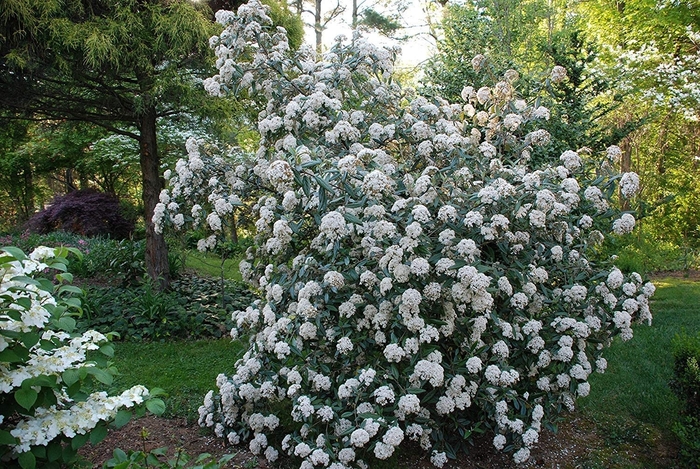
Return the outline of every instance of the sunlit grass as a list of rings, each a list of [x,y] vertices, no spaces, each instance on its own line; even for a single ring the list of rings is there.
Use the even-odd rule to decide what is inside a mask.
[[[677,334],[684,333],[695,336],[700,330],[700,283],[684,279],[664,278],[653,282],[658,287],[651,306],[654,317],[652,326],[640,325],[635,327],[634,338],[626,343],[617,339],[604,355],[608,361],[608,368],[605,374],[595,374],[590,377],[591,394],[578,402],[579,411],[596,423],[596,433],[603,436],[608,448],[602,448],[603,452],[612,447],[631,445],[643,448],[660,439],[673,440],[672,425],[678,418],[682,406],[669,387],[673,369],[672,341]],[[612,465],[608,462],[606,467],[636,467],[631,462]]]
[[[185,264],[187,268],[195,270],[199,275],[203,275],[211,277],[220,278],[222,271],[222,261],[220,257],[211,253],[203,253],[195,250],[187,252]],[[223,273],[225,279],[237,281],[242,281],[242,277],[239,270],[238,265],[241,258],[237,258],[225,259],[223,263]]]
[[[216,388],[216,378],[219,373],[233,374],[235,362],[244,351],[244,346],[241,342],[228,339],[215,340],[168,342],[119,342],[115,348],[114,363],[120,373],[113,384],[114,389],[122,390],[140,383],[148,388],[161,388],[169,395],[164,399],[166,404],[166,417],[185,417],[189,420],[196,420],[198,407],[202,404],[204,395],[210,390]]]

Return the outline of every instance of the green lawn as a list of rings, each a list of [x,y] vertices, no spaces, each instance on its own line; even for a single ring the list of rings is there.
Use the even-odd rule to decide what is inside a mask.
[[[613,448],[620,447],[629,448],[638,453],[649,447],[673,441],[672,427],[680,410],[680,403],[668,386],[673,368],[672,342],[677,333],[686,333],[694,336],[700,332],[700,283],[683,279],[665,278],[654,282],[657,288],[652,304],[653,326],[639,325],[635,327],[634,338],[626,343],[617,339],[604,355],[609,365],[605,374],[595,374],[590,377],[591,392],[588,397],[579,401],[578,406],[580,412],[595,423],[597,435],[601,435],[607,447],[599,448],[591,452],[591,462],[581,467],[622,468],[663,467],[646,460],[633,462],[621,456],[623,451],[616,451],[617,463],[610,459]]]
[[[168,396],[164,399],[166,404],[166,417],[185,417],[190,420],[197,419],[197,409],[202,403],[204,395],[210,390],[216,388],[215,380],[219,373],[233,374],[235,362],[245,350],[242,342],[227,339],[186,342],[123,342],[116,344],[114,363],[120,373],[112,385],[117,390],[122,390],[137,384],[141,384],[149,388],[160,388],[165,390]]]
[[[185,266],[198,272],[198,274],[211,277],[220,278],[221,274],[222,264],[221,258],[211,253],[204,253],[195,250],[188,251],[185,259]],[[223,266],[224,272],[224,278],[236,281],[243,281],[238,266],[241,259],[237,257],[230,259],[226,259]]]

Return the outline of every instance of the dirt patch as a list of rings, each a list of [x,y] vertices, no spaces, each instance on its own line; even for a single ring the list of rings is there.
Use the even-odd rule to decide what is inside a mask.
[[[673,271],[662,271],[650,273],[649,276],[652,281],[666,278],[670,278],[685,279],[696,281],[700,281],[700,270],[683,270],[681,271],[675,270]]]
[[[609,446],[604,436],[597,433],[595,423],[580,416],[574,416],[561,424],[556,434],[544,429],[528,463],[519,466],[515,465],[509,456],[494,450],[489,436],[476,439],[472,451],[445,465],[445,469],[514,469],[535,468],[540,469],[609,468],[617,467],[644,468],[648,467],[667,468],[680,467],[677,458],[677,450],[673,445],[658,439],[641,445],[624,445],[613,448]],[[147,451],[167,446],[169,455],[173,457],[177,450],[182,450],[193,458],[202,453],[210,453],[217,461],[222,455],[236,453],[235,457],[228,467],[252,469],[269,467],[263,458],[257,458],[242,447],[230,447],[206,430],[182,419],[170,419],[148,416],[131,422],[120,430],[111,430],[105,440],[96,446],[87,445],[80,450],[80,454],[96,468],[101,468],[104,462],[111,459],[114,447],[127,451]],[[415,448],[407,447],[402,449],[396,461],[399,468],[422,469],[434,468],[426,454]],[[613,459],[619,463],[612,464]]]

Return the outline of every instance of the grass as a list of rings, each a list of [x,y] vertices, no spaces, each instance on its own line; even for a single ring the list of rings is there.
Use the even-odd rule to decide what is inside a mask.
[[[190,269],[194,269],[198,274],[216,278],[220,278],[222,266],[220,257],[211,253],[204,253],[197,251],[188,251],[185,262],[185,266]],[[224,278],[236,281],[242,281],[242,277],[238,268],[240,257],[224,260]]]
[[[165,390],[168,396],[164,399],[166,404],[166,417],[186,417],[189,421],[198,419],[197,409],[202,403],[204,395],[210,390],[216,388],[216,378],[219,373],[233,374],[235,361],[244,353],[244,345],[240,342],[227,339],[185,342],[121,342],[116,345],[114,363],[120,373],[113,383],[113,387],[119,391],[140,383],[148,388],[160,388]]]
[[[597,434],[602,435],[606,446],[590,453],[591,461],[598,459],[606,460],[602,466],[592,463],[584,467],[616,467],[623,468],[646,467],[662,467],[646,461],[640,466],[624,458],[613,465],[606,455],[614,447],[636,447],[640,449],[672,440],[671,428],[680,411],[680,403],[668,386],[673,368],[672,342],[676,334],[684,332],[695,336],[700,330],[700,283],[683,279],[665,278],[655,282],[657,290],[652,303],[653,326],[640,325],[635,328],[634,338],[627,342],[616,340],[605,354],[609,364],[606,374],[595,374],[590,377],[591,393],[588,397],[579,401],[579,411],[595,422]]]

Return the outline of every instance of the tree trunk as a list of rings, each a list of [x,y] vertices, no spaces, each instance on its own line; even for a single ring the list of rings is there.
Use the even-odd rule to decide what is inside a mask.
[[[352,3],[352,19],[351,26],[353,30],[353,31],[357,28],[358,20],[358,5],[357,0],[353,0]]]
[[[21,196],[21,202],[19,210],[20,214],[20,219],[22,222],[28,220],[33,215],[35,206],[35,196],[33,174],[33,169],[29,161],[25,160],[23,163],[22,173],[24,185],[24,189],[20,192]]]
[[[323,51],[322,42],[322,12],[321,8],[322,4],[322,0],[315,0],[315,20],[314,25],[316,46],[316,50],[317,54],[321,55]]]
[[[152,104],[144,112],[140,119],[140,162],[142,177],[142,198],[144,205],[144,220],[146,228],[146,266],[148,275],[161,291],[169,286],[170,277],[167,246],[163,235],[156,233],[152,222],[151,222],[155,207],[159,200],[161,188],[160,168],[156,136],[156,113],[155,108]]]

